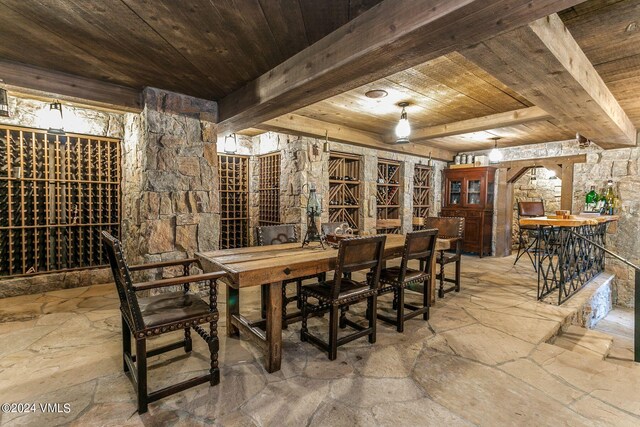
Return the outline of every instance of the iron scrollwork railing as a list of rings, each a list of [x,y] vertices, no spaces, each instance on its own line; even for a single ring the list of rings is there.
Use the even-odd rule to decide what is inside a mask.
[[[557,289],[559,290],[558,303],[564,302],[592,278],[604,269],[605,259],[605,253],[635,270],[634,315],[634,361],[640,363],[640,267],[613,252],[605,247],[606,223],[596,225],[576,227],[539,227],[540,239],[538,257],[538,300]]]

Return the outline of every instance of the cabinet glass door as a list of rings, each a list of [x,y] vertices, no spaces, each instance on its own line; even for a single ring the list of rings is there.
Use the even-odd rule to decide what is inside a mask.
[[[479,205],[481,202],[481,180],[467,180],[466,197],[465,205]]]
[[[462,180],[449,180],[449,196],[448,205],[460,205],[462,196]]]
[[[487,205],[491,207],[493,206],[494,198],[494,182],[489,182],[487,185]]]

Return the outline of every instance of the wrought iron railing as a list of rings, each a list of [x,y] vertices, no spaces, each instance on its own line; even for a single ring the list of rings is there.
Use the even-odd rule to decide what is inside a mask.
[[[604,254],[605,253],[611,256],[626,265],[634,269],[635,282],[634,295],[634,361],[640,363],[640,267],[608,249],[604,245],[604,240],[601,244],[589,238],[570,229],[569,230],[573,237],[582,241],[596,248]]]

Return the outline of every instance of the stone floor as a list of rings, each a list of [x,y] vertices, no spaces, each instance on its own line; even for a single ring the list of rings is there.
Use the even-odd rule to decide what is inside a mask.
[[[132,385],[121,369],[120,328],[117,297],[113,286],[101,285],[0,300],[0,403],[69,403],[69,411],[0,414],[0,425],[69,425],[223,425],[227,426],[276,425],[344,426],[363,425],[616,425],[640,425],[640,366],[615,364],[545,343],[556,334],[570,314],[569,309],[535,302],[535,277],[530,265],[512,266],[513,259],[465,258],[463,262],[463,291],[458,294],[448,294],[433,307],[430,322],[414,319],[406,323],[404,335],[379,322],[377,344],[359,340],[339,349],[338,360],[331,362],[316,347],[299,341],[299,325],[293,325],[285,332],[282,371],[266,374],[260,353],[246,340],[222,338],[220,354],[222,381],[216,388],[203,385],[151,404],[148,413],[138,416]],[[194,351],[190,356],[177,351],[152,359],[149,382],[152,389],[207,370],[207,353],[201,340],[194,338]],[[242,294],[243,302],[258,301],[254,292]],[[325,327],[326,319],[314,319],[313,328]],[[219,332],[225,337],[224,325]]]
[[[613,342],[607,357],[608,361],[626,366],[634,366],[634,344],[633,340],[634,324],[634,310],[629,308],[616,307],[603,319],[597,325],[595,330],[605,333],[613,338]]]

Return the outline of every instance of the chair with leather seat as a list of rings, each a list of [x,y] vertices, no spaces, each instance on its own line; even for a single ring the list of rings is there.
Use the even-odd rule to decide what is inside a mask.
[[[439,266],[439,271],[435,277],[439,281],[438,298],[444,298],[445,294],[452,291],[460,292],[462,248],[464,239],[465,223],[465,219],[460,217],[427,217],[425,220],[425,227],[438,229],[438,238],[449,239],[455,244],[455,248],[448,251],[442,250],[436,254],[436,262]],[[453,279],[447,278],[445,274],[445,265],[455,263],[455,275]],[[454,286],[445,289],[444,282],[453,283]]]
[[[123,370],[130,373],[137,395],[139,414],[147,412],[149,403],[208,381],[211,386],[219,384],[220,376],[218,365],[219,340],[217,330],[219,315],[217,308],[217,279],[225,275],[224,271],[188,276],[190,265],[197,263],[197,259],[184,259],[129,267],[124,256],[121,243],[109,233],[102,231],[102,240],[113,275],[119,297],[122,322],[123,354]],[[210,368],[207,373],[152,392],[147,391],[147,358],[181,348],[188,354],[192,351],[191,329],[195,330],[207,343],[210,354]],[[131,272],[176,266],[182,266],[185,275],[177,277],[133,284]],[[152,350],[147,350],[146,340],[166,333],[184,330],[184,339]],[[208,281],[209,289],[209,303],[204,302],[198,295],[189,293],[189,284]],[[144,297],[138,295],[141,291],[182,285],[182,290]],[[135,355],[131,351],[131,337],[135,338],[136,346]],[[210,323],[208,332],[200,325]]]
[[[526,253],[533,266],[535,271],[537,271],[537,266],[535,258],[540,249],[539,245],[540,241],[540,229],[534,225],[520,225],[520,218],[540,217],[545,215],[545,209],[543,199],[538,201],[518,201],[517,205],[518,241],[518,249],[514,265],[516,265],[520,258]],[[525,240],[525,233],[527,237]]]
[[[381,269],[386,235],[378,235],[369,237],[359,237],[342,240],[339,244],[334,279],[302,287],[301,297],[302,303],[302,319],[301,340],[305,342],[309,341],[327,352],[330,360],[336,360],[338,347],[359,338],[367,336],[370,343],[374,343],[376,339],[377,290]],[[329,311],[329,334],[328,342],[310,333],[308,329],[308,318],[315,313]],[[366,316],[368,321],[368,326],[363,326],[346,318],[346,308],[363,301],[367,302]],[[350,273],[363,270],[367,271],[366,279],[362,282],[350,279],[344,277],[344,273]],[[342,328],[349,326],[356,331],[338,339],[338,326]],[[310,299],[316,300],[317,304],[311,304]]]
[[[294,224],[280,224],[282,225],[262,226],[257,227],[257,240],[258,246],[264,246],[289,243],[296,243],[299,241],[298,237],[297,226]],[[297,308],[301,310],[300,295],[301,288],[304,280],[317,278],[320,280],[324,280],[326,274],[322,273],[319,275],[307,276],[295,279],[283,281],[282,292],[282,324],[285,329],[288,325],[287,305],[293,302],[297,302]],[[266,318],[266,288],[268,285],[261,286],[262,318]],[[296,286],[295,296],[287,296],[287,285],[295,282]]]
[[[390,292],[394,292],[393,307],[396,312],[396,317],[392,318],[381,313],[376,316],[380,319],[396,326],[398,332],[403,332],[405,321],[422,314],[424,320],[428,320],[431,294],[429,280],[431,276],[431,268],[434,255],[438,231],[436,228],[407,233],[400,266],[389,267],[382,270],[379,282],[378,295],[382,295]],[[423,302],[421,307],[405,303],[405,289],[408,287],[423,284]],[[413,269],[408,267],[408,262],[412,260],[422,261],[420,269]]]

